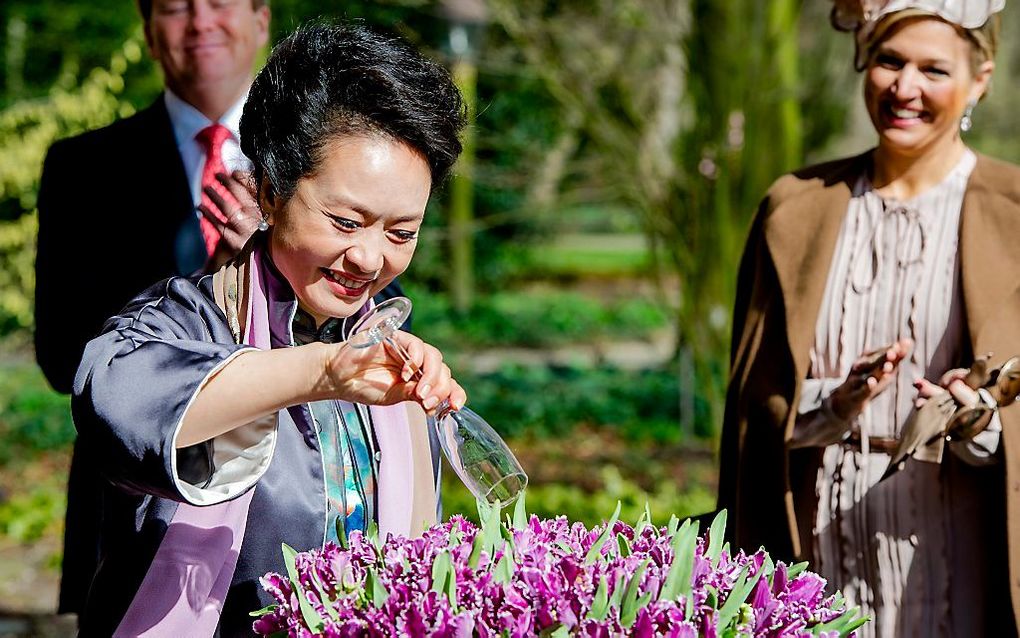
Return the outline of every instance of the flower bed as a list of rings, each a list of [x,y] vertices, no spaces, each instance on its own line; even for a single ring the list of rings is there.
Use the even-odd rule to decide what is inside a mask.
[[[334,545],[300,554],[284,545],[289,577],[268,573],[261,582],[277,603],[255,613],[254,629],[259,635],[322,636],[593,636],[849,636],[866,621],[855,609],[848,609],[840,594],[824,597],[825,580],[798,564],[773,563],[765,551],[732,554],[722,540],[726,512],[717,516],[706,536],[698,536],[698,524],[673,518],[665,528],[649,525],[647,514],[633,527],[617,520],[619,508],[607,524],[590,529],[561,517],[548,521],[526,516],[522,497],[512,517],[501,523],[499,510],[482,509],[480,528],[459,516],[428,530],[420,539],[389,537],[384,541],[375,534],[352,534],[343,547]]]

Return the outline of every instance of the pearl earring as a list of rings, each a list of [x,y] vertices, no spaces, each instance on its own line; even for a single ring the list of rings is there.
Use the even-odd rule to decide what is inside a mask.
[[[976,101],[971,101],[966,108],[959,125],[962,132],[968,132],[973,126],[973,120],[972,118],[973,110],[976,105]]]

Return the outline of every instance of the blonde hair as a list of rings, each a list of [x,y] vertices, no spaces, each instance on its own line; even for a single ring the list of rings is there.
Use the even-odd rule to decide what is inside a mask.
[[[977,75],[983,62],[994,60],[998,48],[1001,20],[999,14],[994,14],[980,27],[969,29],[950,23],[971,45],[970,63],[972,75]],[[894,26],[906,20],[914,18],[930,18],[942,20],[939,16],[925,11],[914,9],[904,9],[884,16],[869,34],[865,43],[869,66],[872,61],[878,47],[894,30]]]

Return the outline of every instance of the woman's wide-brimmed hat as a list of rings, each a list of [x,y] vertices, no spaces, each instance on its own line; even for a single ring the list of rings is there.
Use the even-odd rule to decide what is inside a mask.
[[[832,24],[836,29],[855,33],[856,53],[855,66],[859,69],[863,69],[867,62],[866,44],[870,39],[874,30],[884,16],[901,11],[912,11],[922,14],[930,14],[966,29],[973,29],[983,26],[991,16],[1004,8],[1005,0],[834,0],[834,4],[830,17]]]

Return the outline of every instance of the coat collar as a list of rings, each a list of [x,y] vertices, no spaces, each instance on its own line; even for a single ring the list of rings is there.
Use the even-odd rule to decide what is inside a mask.
[[[1005,299],[1017,289],[1018,274],[1020,270],[1020,254],[1015,242],[1020,222],[1017,205],[1020,200],[1020,172],[1014,166],[979,155],[965,195],[961,220],[960,239],[961,279],[969,333],[975,353],[986,350],[987,334],[982,330],[991,323]],[[995,360],[1019,353],[1007,352],[995,352]],[[1011,321],[1020,321],[1020,317],[1012,317]]]
[[[764,235],[780,286],[785,311],[788,340],[798,380],[806,377],[810,348],[814,339],[815,325],[835,247],[850,199],[854,182],[870,161],[871,151],[856,157],[798,171],[790,179],[780,180],[769,194],[779,202],[765,220]]]

